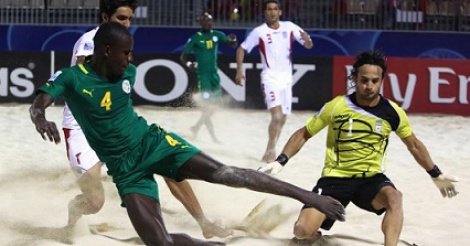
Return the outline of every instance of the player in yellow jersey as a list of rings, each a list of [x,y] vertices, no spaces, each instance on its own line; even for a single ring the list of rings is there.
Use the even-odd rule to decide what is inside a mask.
[[[427,171],[443,196],[451,198],[457,194],[453,182],[458,181],[454,178],[443,174],[432,160],[425,146],[414,134],[405,111],[396,104],[379,94],[387,68],[385,57],[379,51],[367,51],[359,54],[353,66],[351,78],[355,86],[356,91],[350,95],[337,97],[326,103],[317,115],[311,117],[303,127],[294,132],[284,147],[282,152],[274,162],[265,165],[258,170],[268,173],[278,173],[291,157],[297,153],[308,140],[324,128],[328,127],[326,157],[321,177],[312,191],[330,196],[338,200],[346,207],[350,201],[360,208],[380,215],[385,213],[382,225],[382,230],[385,236],[384,241],[386,246],[397,245],[402,228],[403,222],[402,194],[384,174],[384,161],[390,134],[393,130],[398,135],[421,167]],[[328,230],[332,227],[334,220],[329,219],[321,212],[310,206],[304,206],[294,227],[295,241],[316,241],[321,234],[317,232],[320,228]]]

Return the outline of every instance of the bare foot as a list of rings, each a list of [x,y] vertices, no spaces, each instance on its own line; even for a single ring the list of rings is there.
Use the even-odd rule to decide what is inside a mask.
[[[276,157],[276,155],[275,150],[266,150],[266,151],[263,156],[262,159],[263,162],[268,163],[275,161]]]
[[[225,227],[217,223],[215,223],[207,220],[200,225],[202,230],[203,236],[207,239],[214,237],[224,238],[233,235],[233,230],[225,228]]]
[[[322,238],[322,233],[319,231],[318,231],[312,235],[312,236],[308,238],[301,239],[295,238],[297,237],[292,238],[288,245],[289,246],[296,246],[307,245],[312,246],[312,244],[315,245],[317,245],[313,243],[318,242],[318,240]]]

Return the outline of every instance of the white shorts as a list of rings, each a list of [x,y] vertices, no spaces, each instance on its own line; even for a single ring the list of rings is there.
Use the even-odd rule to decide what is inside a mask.
[[[66,141],[67,155],[69,162],[73,172],[79,177],[86,172],[95,165],[100,162],[99,159],[94,151],[89,145],[81,129],[69,129],[63,128],[64,133]]]
[[[286,115],[290,114],[292,110],[292,87],[291,76],[285,74],[283,77],[282,75],[276,76],[262,74],[261,78],[262,78],[261,88],[264,94],[265,102],[268,110],[274,107],[281,106],[282,113]]]

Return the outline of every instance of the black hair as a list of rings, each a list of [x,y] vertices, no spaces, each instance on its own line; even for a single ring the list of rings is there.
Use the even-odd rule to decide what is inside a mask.
[[[134,13],[138,5],[137,0],[100,0],[99,13],[98,17],[99,19],[99,23],[103,22],[102,21],[102,14],[106,14],[109,18],[115,13],[118,8],[123,7],[130,7]]]
[[[377,50],[371,50],[369,51],[361,52],[356,56],[356,60],[354,64],[353,63],[353,68],[349,77],[350,78],[357,76],[358,70],[359,68],[365,64],[374,65],[378,66],[382,68],[382,73],[381,78],[384,78],[387,70],[386,58],[381,51]]]
[[[98,30],[93,39],[95,45],[95,49],[100,48],[106,45],[110,45],[112,46],[121,41],[125,38],[132,40],[132,36],[131,35],[126,27],[116,22],[107,22],[105,23],[100,25],[99,29]]]
[[[210,12],[204,11],[201,15],[197,16],[196,21],[199,22],[203,19],[208,18],[206,19],[213,20],[213,16],[209,13]]]
[[[280,4],[278,0],[266,0],[264,1],[263,2],[263,6],[262,10],[265,11],[267,9],[267,5],[271,3],[275,3],[276,4],[280,7]]]

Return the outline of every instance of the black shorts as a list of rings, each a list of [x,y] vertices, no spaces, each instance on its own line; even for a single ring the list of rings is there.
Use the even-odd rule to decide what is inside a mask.
[[[371,204],[376,195],[383,186],[391,186],[395,188],[394,184],[383,174],[378,174],[369,178],[342,178],[324,177],[319,179],[312,191],[318,193],[318,189],[322,189],[321,195],[329,196],[338,200],[345,207],[351,202],[360,208],[380,215],[385,212],[385,208],[377,210],[373,208]],[[331,228],[335,221],[328,218],[322,223],[321,228],[327,230]],[[305,204],[302,209],[313,207]]]

